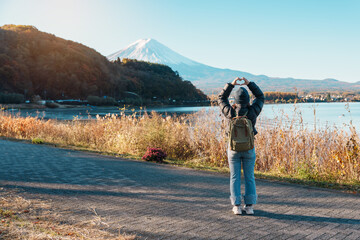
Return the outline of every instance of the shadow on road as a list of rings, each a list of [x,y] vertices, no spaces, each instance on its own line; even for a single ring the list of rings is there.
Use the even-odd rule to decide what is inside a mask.
[[[311,221],[312,222],[325,222],[329,223],[356,224],[360,224],[360,220],[343,218],[323,217],[318,216],[314,216],[294,215],[286,214],[274,213],[261,210],[256,210],[256,216],[259,217],[263,217],[281,220],[303,221],[307,222]]]
[[[174,203],[201,205],[205,205],[210,206],[214,204],[214,198],[205,199],[211,196],[201,195],[196,195],[198,196],[191,195],[192,200],[186,200],[184,194],[178,194],[174,193],[170,195],[166,193],[147,192],[143,193],[134,193],[126,191],[123,192],[119,190],[115,191],[99,190],[73,189],[61,188],[63,189],[31,186],[26,186],[5,184],[4,187],[8,188],[19,189],[26,192],[54,195],[71,196],[82,196],[86,195],[93,196],[107,196],[137,199],[140,199],[144,201],[152,201],[176,204]],[[254,216],[280,220],[285,221],[283,220],[311,222],[338,223],[360,225],[360,220],[347,218],[322,217],[318,216],[310,216],[295,214],[287,214],[270,212],[259,209],[257,209]],[[223,199],[228,196],[221,196],[217,195],[217,197]]]

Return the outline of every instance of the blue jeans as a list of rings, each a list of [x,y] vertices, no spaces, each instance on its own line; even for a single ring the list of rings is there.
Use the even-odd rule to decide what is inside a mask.
[[[244,200],[245,204],[256,204],[257,198],[255,181],[254,172],[255,161],[256,157],[255,152],[255,148],[247,151],[241,152],[232,151],[229,147],[227,153],[230,171],[230,199],[232,205],[241,205],[241,165],[243,166],[243,170],[245,182],[245,191]]]

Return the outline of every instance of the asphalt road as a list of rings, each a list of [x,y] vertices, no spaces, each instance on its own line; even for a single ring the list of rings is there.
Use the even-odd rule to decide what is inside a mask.
[[[20,193],[30,198],[48,199],[69,218],[86,219],[94,216],[94,210],[101,216],[109,231],[118,231],[137,234],[140,239],[360,239],[360,196],[336,191],[261,180],[257,180],[257,188],[259,197],[254,216],[232,215],[229,197],[228,175],[182,168],[100,155],[84,152],[56,148],[44,145],[33,145],[28,143],[0,140],[0,187],[7,189],[19,189]]]

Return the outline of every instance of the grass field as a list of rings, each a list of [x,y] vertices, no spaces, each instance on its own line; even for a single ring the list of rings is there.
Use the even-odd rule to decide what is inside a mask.
[[[155,112],[151,114],[126,116],[122,113],[100,117],[95,120],[80,121],[75,118],[71,121],[44,120],[32,117],[23,118],[11,116],[4,112],[0,112],[0,136],[11,138],[30,140],[34,143],[49,143],[64,146],[124,156],[137,157],[143,156],[148,147],[157,147],[163,149],[167,154],[169,163],[197,168],[227,171],[225,122],[215,119],[219,119],[218,113],[206,111],[188,115],[162,117]],[[352,191],[360,191],[360,139],[355,127],[351,124],[342,129],[335,128],[318,129],[314,128],[308,129],[303,125],[295,125],[294,119],[275,118],[270,125],[257,124],[259,133],[256,137],[256,173],[260,177],[307,183],[314,183],[322,186],[346,188]],[[301,114],[295,114],[299,119],[296,121],[301,123]],[[294,111],[299,111],[295,107]]]

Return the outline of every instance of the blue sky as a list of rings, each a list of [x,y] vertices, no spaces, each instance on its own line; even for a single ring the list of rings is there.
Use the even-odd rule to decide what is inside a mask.
[[[96,50],[104,55],[108,55],[141,38],[154,38],[177,52],[191,59],[214,67],[227,68],[276,77],[288,77],[312,79],[334,78],[350,82],[360,81],[360,0],[232,0],[74,0],[0,0],[0,25],[9,24],[33,25],[42,31],[52,33],[60,37],[82,43]]]

